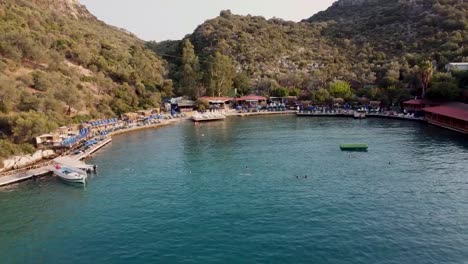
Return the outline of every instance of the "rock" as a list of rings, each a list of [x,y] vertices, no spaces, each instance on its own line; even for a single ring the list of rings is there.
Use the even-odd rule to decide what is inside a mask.
[[[56,153],[52,150],[44,150],[42,153],[42,158],[49,158],[54,156],[55,154]]]
[[[42,159],[43,157],[43,151],[41,150],[36,151],[33,155],[32,153],[31,160],[34,161],[38,161]]]

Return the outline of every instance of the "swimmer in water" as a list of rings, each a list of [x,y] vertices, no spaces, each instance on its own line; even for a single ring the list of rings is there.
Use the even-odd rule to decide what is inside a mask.
[[[304,178],[307,179],[308,177],[306,174]]]

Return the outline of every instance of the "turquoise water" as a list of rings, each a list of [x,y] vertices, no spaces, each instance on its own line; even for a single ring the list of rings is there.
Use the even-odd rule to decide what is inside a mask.
[[[25,183],[0,191],[0,263],[468,263],[468,144],[466,137],[428,125],[403,121],[371,119],[360,121],[348,119],[288,117],[235,118],[222,122],[204,124],[198,130],[190,121],[179,125],[118,136],[90,162],[99,166],[98,174],[93,176],[85,189],[67,185],[51,177]],[[371,147],[367,153],[340,152],[339,143],[366,142]]]

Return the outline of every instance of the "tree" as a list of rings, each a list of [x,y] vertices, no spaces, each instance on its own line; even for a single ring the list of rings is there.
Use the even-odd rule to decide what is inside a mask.
[[[330,93],[325,89],[320,89],[312,93],[312,101],[318,104],[322,104],[325,103],[330,100]]]
[[[453,101],[457,99],[461,94],[461,90],[458,86],[457,79],[453,77],[449,74],[439,73],[434,76],[431,86],[428,90],[426,94],[428,98],[432,100],[443,101]]]
[[[194,51],[194,47],[188,38],[184,40],[182,52],[182,62],[180,74],[180,79],[179,84],[181,89],[181,93],[189,96],[196,97],[201,96],[197,90],[199,86],[200,76],[200,71],[199,60]]]
[[[351,86],[350,83],[343,81],[336,81],[331,84],[330,83],[329,90],[330,93],[333,97],[338,98],[349,99],[353,97],[353,94],[351,90]]]
[[[426,60],[427,61],[424,61],[419,65],[420,73],[422,84],[422,97],[424,97],[429,86],[433,73],[433,65],[430,61]]]
[[[18,97],[15,82],[6,77],[0,75],[0,112],[8,113],[8,112],[12,110],[14,104]]]
[[[270,91],[270,96],[275,97],[284,97],[289,96],[289,90],[283,87],[277,87],[279,88],[275,88]]]
[[[233,82],[234,77],[236,73],[231,58],[222,54],[218,52],[215,52],[214,56],[210,56],[209,61],[208,73],[207,78],[208,82],[209,92],[212,96],[221,96],[225,94],[232,88]]]
[[[241,95],[245,95],[251,92],[251,81],[249,77],[243,72],[239,73],[237,73],[233,81],[233,87],[237,89],[237,93]]]
[[[400,86],[396,85],[385,88],[385,91],[388,101],[391,105],[397,105],[401,102],[406,100],[409,99],[410,95],[408,91]]]
[[[173,92],[173,81],[170,79],[166,79],[168,80],[164,80],[162,89],[161,93],[162,91],[163,96],[168,97],[172,96]]]
[[[77,88],[72,86],[73,87],[60,87],[56,92],[55,97],[67,105],[67,116],[71,116],[71,111],[73,107],[77,107],[81,101],[81,95],[78,91]]]
[[[197,99],[196,104],[197,109],[200,111],[204,111],[209,108],[209,101],[202,99]]]
[[[55,122],[51,121],[42,113],[35,112],[31,111],[31,112],[22,113],[10,119],[9,124],[12,128],[12,132],[15,143],[19,143],[32,142],[33,138],[41,134],[49,132],[54,130],[58,128],[58,126]]]

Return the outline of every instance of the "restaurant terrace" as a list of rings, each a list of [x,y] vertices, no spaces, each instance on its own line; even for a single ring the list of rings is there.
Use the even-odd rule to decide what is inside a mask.
[[[463,133],[468,135],[468,104],[458,103],[449,104],[433,107],[424,108],[423,110],[426,114],[425,115],[427,121],[431,124]]]

